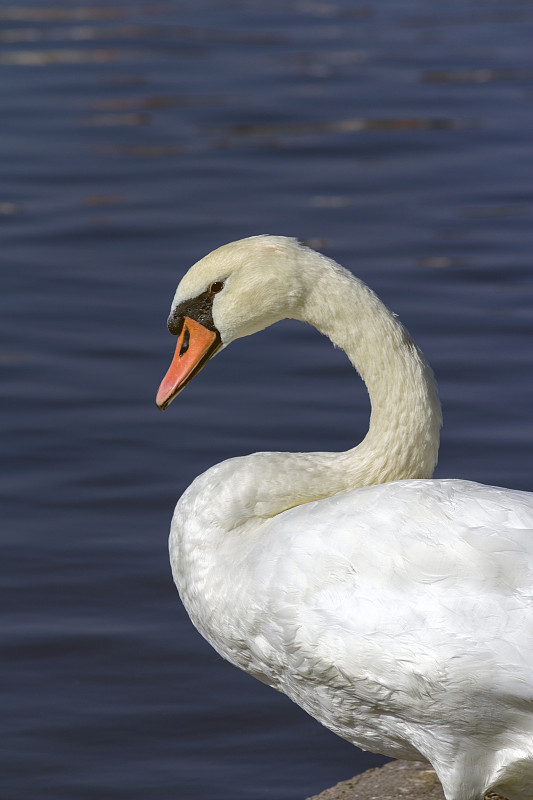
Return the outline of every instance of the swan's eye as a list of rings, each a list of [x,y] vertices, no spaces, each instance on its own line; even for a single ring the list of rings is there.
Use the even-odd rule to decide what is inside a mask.
[[[209,293],[212,295],[220,292],[224,288],[224,284],[223,281],[215,281],[210,285],[209,289]]]

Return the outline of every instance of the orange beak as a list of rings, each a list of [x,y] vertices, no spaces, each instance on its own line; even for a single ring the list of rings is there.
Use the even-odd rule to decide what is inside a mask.
[[[165,410],[172,401],[185,386],[202,368],[221,346],[220,337],[216,331],[212,331],[190,317],[185,317],[182,329],[179,335],[173,360],[159,388],[156,399],[156,404],[161,410]]]

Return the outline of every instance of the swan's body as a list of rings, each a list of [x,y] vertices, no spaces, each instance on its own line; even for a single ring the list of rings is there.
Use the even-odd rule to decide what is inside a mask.
[[[261,453],[220,463],[196,479],[177,504],[169,542],[173,573],[180,595],[196,627],[223,657],[285,693],[326,726],[358,746],[395,757],[427,759],[436,769],[448,800],[480,800],[492,788],[511,800],[533,800],[533,495],[461,481],[429,481],[436,463],[441,416],[432,372],[400,323],[366,286],[331,261],[285,238],[260,236],[227,245],[198,262],[180,282],[168,324],[179,336],[176,356],[157,398],[163,408],[218,348],[287,316],[310,322],[345,350],[368,386],[372,407],[369,431],[361,445],[345,453]]]

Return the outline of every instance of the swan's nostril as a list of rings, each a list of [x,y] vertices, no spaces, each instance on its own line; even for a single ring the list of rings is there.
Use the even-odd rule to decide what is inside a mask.
[[[188,327],[185,324],[184,329],[183,338],[180,350],[179,356],[182,357],[187,351],[189,347],[190,335]]]

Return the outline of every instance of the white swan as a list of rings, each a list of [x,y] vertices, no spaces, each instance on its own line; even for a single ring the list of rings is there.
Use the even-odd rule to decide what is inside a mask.
[[[286,694],[327,727],[362,748],[395,757],[427,759],[438,772],[447,800],[479,800],[492,788],[511,800],[533,800],[533,494],[454,480],[430,480],[437,458],[441,413],[432,372],[402,326],[370,289],[334,262],[288,238],[260,235],[221,247],[194,265],[180,282],[172,306],[168,329],[179,336],[174,360],[160,387],[156,403],[165,407],[215,352],[235,339],[253,333],[285,317],[308,321],[344,350],[367,385],[372,407],[369,431],[362,444],[344,453],[260,453],[219,463],[197,478],[178,502],[171,526],[170,551],[174,580],[194,625],[223,657]]]

